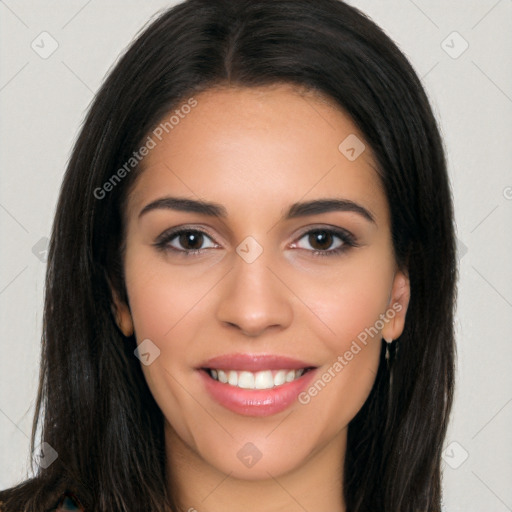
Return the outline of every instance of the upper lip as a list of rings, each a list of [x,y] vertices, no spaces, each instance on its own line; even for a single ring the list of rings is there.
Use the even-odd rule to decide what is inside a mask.
[[[209,359],[199,366],[200,369],[216,369],[240,371],[248,371],[255,372],[265,370],[293,369],[314,368],[314,365],[291,357],[268,354],[253,354],[236,353],[217,356]]]

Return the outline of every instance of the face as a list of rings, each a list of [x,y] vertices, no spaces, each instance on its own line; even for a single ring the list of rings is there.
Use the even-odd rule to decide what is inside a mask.
[[[367,399],[377,372],[382,338],[396,339],[402,332],[409,295],[408,277],[396,267],[391,239],[389,208],[370,150],[359,130],[343,112],[317,96],[302,94],[287,85],[260,88],[212,90],[194,96],[197,104],[162,136],[153,138],[156,144],[143,161],[143,170],[130,193],[125,214],[127,242],[124,262],[129,305],[117,302],[118,320],[127,335],[133,328],[142,357],[142,368],[149,386],[166,419],[166,445],[200,463],[242,479],[262,479],[298,470],[326,450],[339,458],[348,425]]]

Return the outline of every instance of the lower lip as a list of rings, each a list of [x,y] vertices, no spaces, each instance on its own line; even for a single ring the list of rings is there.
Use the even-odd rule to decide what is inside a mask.
[[[254,390],[244,389],[220,382],[214,379],[204,370],[199,370],[202,379],[207,390],[216,401],[226,408],[238,414],[248,416],[269,416],[283,411],[289,407],[296,399],[298,394],[302,392],[310,383],[316,370],[312,369],[294,381],[273,388],[262,390]]]

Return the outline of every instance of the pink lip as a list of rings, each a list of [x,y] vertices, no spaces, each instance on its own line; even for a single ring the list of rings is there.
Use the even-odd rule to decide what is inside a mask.
[[[265,370],[312,368],[312,365],[292,358],[268,355],[256,355],[234,354],[210,359],[199,368],[199,373],[206,390],[214,400],[226,408],[238,414],[248,416],[269,416],[280,412],[288,408],[296,399],[298,394],[302,392],[310,383],[316,372],[312,369],[294,381],[266,390],[251,390],[239,388],[226,383],[222,383],[212,378],[204,368],[208,368],[255,372]]]
[[[264,354],[250,354],[236,353],[216,357],[209,359],[198,367],[203,368],[255,372],[265,370],[294,369],[298,369],[314,367],[312,364],[285,356],[270,355]]]

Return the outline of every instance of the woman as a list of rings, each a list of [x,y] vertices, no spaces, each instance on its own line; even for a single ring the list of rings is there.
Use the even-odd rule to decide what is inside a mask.
[[[113,69],[97,94],[73,151],[60,194],[49,251],[41,376],[36,415],[42,426],[41,439],[32,438],[40,453],[36,477],[0,494],[4,510],[181,510],[216,510],[415,511],[441,510],[440,456],[452,404],[455,345],[453,331],[456,271],[452,201],[440,136],[429,103],[415,72],[391,40],[359,11],[337,0],[266,0],[254,1],[188,0],[165,12],[143,31]]]

